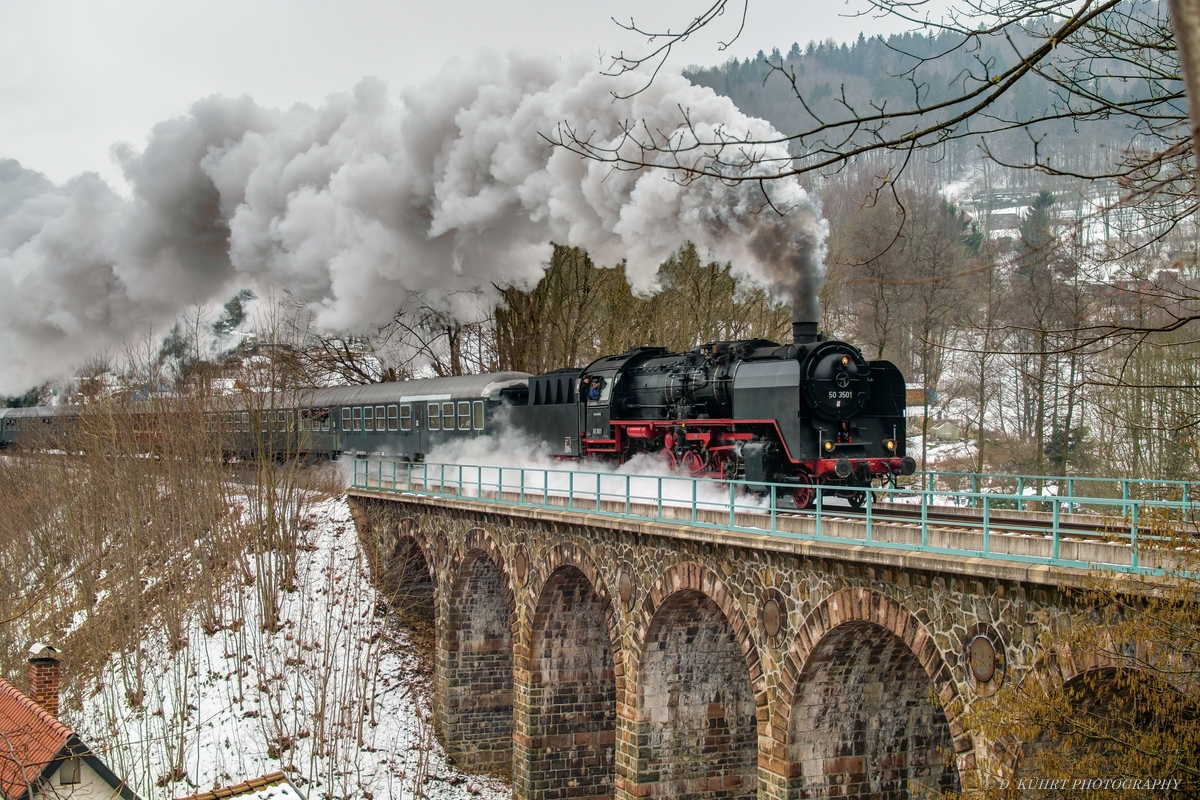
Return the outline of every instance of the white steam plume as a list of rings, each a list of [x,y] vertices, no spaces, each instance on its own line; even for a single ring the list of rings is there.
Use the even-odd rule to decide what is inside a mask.
[[[759,184],[700,181],[681,186],[658,171],[622,172],[550,146],[543,137],[564,121],[599,142],[618,140],[623,122],[666,133],[678,129],[683,108],[701,137],[717,129],[761,139],[775,135],[766,122],[744,116],[730,101],[677,75],[664,75],[628,101],[614,101],[612,93],[636,86],[637,75],[616,79],[598,74],[593,59],[487,53],[471,64],[451,62],[433,80],[402,92],[397,106],[377,79],[364,79],[348,94],[331,96],[319,108],[263,109],[247,98],[212,97],[196,102],[187,115],[155,125],[144,150],[113,148],[134,193],[127,201],[93,174],[82,175],[59,187],[12,161],[0,161],[0,353],[0,392],[16,392],[81,362],[90,352],[167,323],[191,303],[227,297],[238,286],[283,289],[313,308],[320,328],[356,332],[390,317],[415,290],[464,321],[480,313],[468,291],[502,283],[531,284],[540,278],[552,241],[585,247],[600,264],[625,260],[637,289],[649,289],[660,261],[687,239],[775,288],[792,304],[816,303],[826,229],[818,208],[794,179],[767,183],[773,206],[789,210],[783,217],[765,205]],[[770,158],[787,157],[785,144],[760,151]]]

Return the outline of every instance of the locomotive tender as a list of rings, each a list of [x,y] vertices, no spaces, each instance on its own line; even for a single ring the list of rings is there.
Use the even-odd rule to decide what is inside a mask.
[[[262,437],[270,432],[272,445],[313,458],[370,454],[418,462],[440,445],[514,428],[547,445],[558,458],[624,462],[640,454],[656,454],[675,470],[716,479],[795,484],[793,498],[798,508],[810,505],[818,482],[857,506],[874,479],[884,484],[916,469],[905,450],[905,387],[902,373],[888,361],[866,361],[858,347],[818,334],[815,322],[795,322],[790,346],[762,340],[709,343],[680,354],[649,346],[598,359],[583,370],[563,370],[538,376],[512,372],[306,390],[281,409],[216,413],[208,423],[230,432],[232,454],[262,452]],[[0,411],[0,446],[32,441],[33,436],[69,430],[72,413],[44,408]]]

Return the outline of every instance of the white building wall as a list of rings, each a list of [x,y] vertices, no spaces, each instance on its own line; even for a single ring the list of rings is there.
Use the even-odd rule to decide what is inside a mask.
[[[120,793],[105,782],[85,761],[81,761],[80,782],[75,784],[61,784],[61,769],[52,777],[47,785],[43,785],[34,795],[35,800],[120,800]]]

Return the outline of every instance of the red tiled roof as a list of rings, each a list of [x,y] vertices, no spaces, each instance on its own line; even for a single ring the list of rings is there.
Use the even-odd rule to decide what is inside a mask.
[[[257,793],[266,788],[278,785],[286,789],[291,789],[290,785],[282,772],[274,772],[257,778],[253,778],[242,783],[220,788],[212,791],[189,796],[179,800],[225,800],[232,797]],[[292,790],[284,792],[281,796],[285,798],[289,795],[300,796]]]
[[[72,731],[4,679],[0,678],[0,789],[7,798],[20,798],[63,750],[72,735]]]

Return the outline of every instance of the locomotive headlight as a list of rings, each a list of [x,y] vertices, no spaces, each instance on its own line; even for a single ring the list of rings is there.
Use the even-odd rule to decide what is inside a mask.
[[[831,452],[834,448],[834,443],[831,439],[824,442],[824,448],[826,452]]]
[[[885,443],[885,448],[889,451],[894,451],[896,447],[896,442],[893,440],[887,440]]]
[[[841,359],[841,365],[845,367],[850,365],[850,360],[848,356],[843,355]]]

